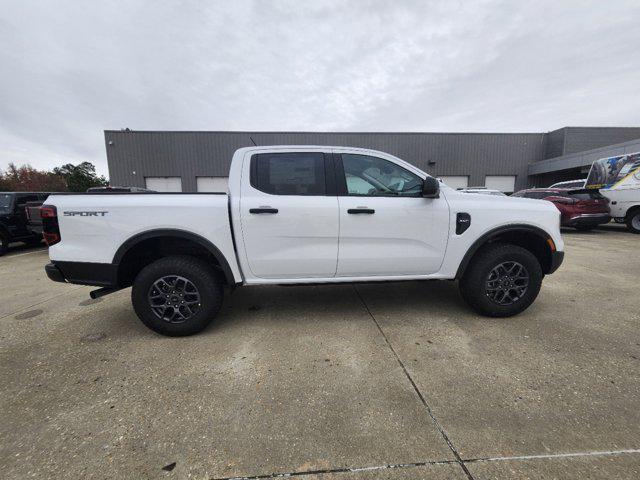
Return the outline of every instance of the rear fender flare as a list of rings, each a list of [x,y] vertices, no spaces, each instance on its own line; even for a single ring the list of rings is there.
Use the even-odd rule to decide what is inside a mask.
[[[189,240],[199,244],[212,254],[219,263],[228,285],[234,285],[236,281],[230,266],[225,256],[212,242],[201,236],[187,231],[176,229],[154,229],[138,234],[126,240],[118,249],[113,257],[112,264],[119,265],[126,253],[142,241],[162,237],[168,237],[179,238]]]

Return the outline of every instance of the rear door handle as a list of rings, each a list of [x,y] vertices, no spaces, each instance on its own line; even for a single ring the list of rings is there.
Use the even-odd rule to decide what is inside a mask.
[[[374,209],[364,208],[356,208],[352,209],[348,209],[348,213],[351,214],[372,214],[376,213]]]
[[[255,214],[276,214],[278,213],[278,209],[269,207],[262,207],[258,208],[251,208],[248,213]]]

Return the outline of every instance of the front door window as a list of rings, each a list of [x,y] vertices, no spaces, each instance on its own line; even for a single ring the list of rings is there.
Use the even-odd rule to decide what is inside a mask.
[[[421,194],[423,180],[415,174],[389,161],[373,156],[354,154],[343,154],[342,159],[348,195],[369,196],[420,196]]]

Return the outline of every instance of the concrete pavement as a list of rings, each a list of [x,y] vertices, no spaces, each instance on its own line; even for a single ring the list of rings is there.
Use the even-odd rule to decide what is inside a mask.
[[[128,289],[95,301],[87,301],[90,288],[48,282],[42,270],[47,260],[45,251],[23,251],[0,258],[0,276],[5,287],[0,292],[0,405],[0,467],[4,478],[220,478],[293,474],[306,478],[379,479],[437,478],[637,478],[640,465],[640,346],[638,282],[640,275],[639,237],[614,228],[586,233],[566,232],[567,256],[561,271],[545,279],[540,297],[528,311],[512,319],[487,319],[473,314],[460,300],[454,282],[431,282],[303,287],[261,287],[240,289],[228,296],[220,318],[200,336],[164,339],[143,327],[131,309]]]

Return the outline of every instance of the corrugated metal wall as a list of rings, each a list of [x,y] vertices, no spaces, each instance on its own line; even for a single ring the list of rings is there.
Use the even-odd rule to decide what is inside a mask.
[[[259,145],[330,145],[369,148],[390,153],[411,163],[433,175],[469,175],[469,185],[484,185],[484,176],[489,175],[517,175],[516,189],[527,187],[527,170],[529,163],[543,159],[545,145],[543,133],[506,134],[456,133],[316,133],[294,132],[228,132],[104,131],[110,179],[113,185],[145,186],[145,176],[182,176],[183,191],[196,191],[196,176],[227,176],[233,152],[239,148],[253,145],[249,136]]]
[[[633,140],[640,138],[640,127],[565,127],[546,134],[544,159],[549,159],[571,154],[608,146]]]
[[[557,157],[563,155],[564,151],[565,133],[566,129],[562,128],[548,133],[545,138],[545,148],[544,159],[547,159]]]
[[[626,142],[640,138],[640,128],[634,127],[628,127],[624,128],[618,127],[567,127],[566,131],[565,146],[563,155],[567,155],[571,154],[608,146],[615,144]]]
[[[555,158],[537,162],[529,166],[528,173],[532,176],[552,173],[572,169],[577,169],[590,166],[594,161],[602,158],[638,152],[640,151],[640,139],[630,141],[570,154]],[[587,177],[584,173],[583,177]]]

